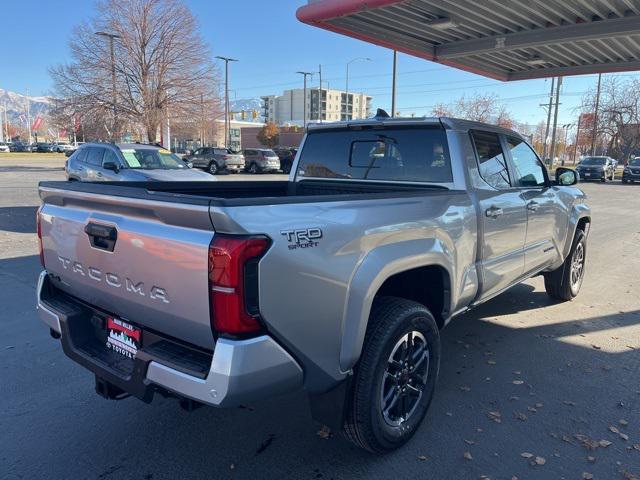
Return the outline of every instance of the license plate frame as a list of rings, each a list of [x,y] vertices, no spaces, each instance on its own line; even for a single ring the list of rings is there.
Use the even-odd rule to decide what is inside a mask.
[[[109,350],[124,357],[132,360],[136,358],[137,353],[141,345],[142,334],[142,330],[123,320],[109,315],[106,319],[107,338],[104,346]]]

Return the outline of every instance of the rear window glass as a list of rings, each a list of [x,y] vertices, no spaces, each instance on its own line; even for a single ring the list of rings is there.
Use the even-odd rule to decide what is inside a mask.
[[[445,131],[439,128],[417,127],[406,127],[380,130],[341,130],[313,132],[308,135],[301,153],[298,175],[302,177],[365,180],[398,181],[442,183],[452,182],[452,173]]]

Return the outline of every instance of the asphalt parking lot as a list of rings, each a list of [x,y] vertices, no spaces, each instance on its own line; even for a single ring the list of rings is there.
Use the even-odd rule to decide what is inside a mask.
[[[444,353],[435,400],[422,427],[405,449],[379,458],[355,449],[338,435],[318,435],[320,426],[312,422],[303,393],[291,395],[232,410],[201,408],[190,414],[180,409],[176,401],[157,397],[150,406],[131,398],[118,402],[103,400],[94,393],[93,375],[67,358],[35,315],[35,280],[39,272],[34,217],[38,203],[37,182],[63,178],[62,155],[0,154],[0,366],[4,393],[0,398],[0,478],[110,479],[241,478],[341,478],[526,479],[640,479],[640,185],[583,184],[593,210],[593,226],[589,237],[586,279],[580,296],[572,303],[556,304],[546,296],[541,278],[532,279],[454,321],[441,333]],[[278,177],[259,176],[260,181]],[[221,177],[233,181],[240,176]]]

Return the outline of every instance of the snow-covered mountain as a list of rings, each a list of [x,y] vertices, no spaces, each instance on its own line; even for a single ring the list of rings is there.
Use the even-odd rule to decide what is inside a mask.
[[[255,120],[259,122],[264,122],[263,114],[262,101],[260,98],[249,98],[247,99],[238,99],[236,100],[230,99],[230,109],[234,112],[238,112],[245,111],[247,116],[246,119],[248,120],[252,120],[251,116],[251,112],[255,109],[258,113],[258,118]]]
[[[32,121],[39,115],[45,116],[53,105],[53,98],[42,96],[27,96],[0,88],[0,110],[6,109],[9,122],[16,125],[25,122],[27,109],[27,104],[29,104],[30,114]]]

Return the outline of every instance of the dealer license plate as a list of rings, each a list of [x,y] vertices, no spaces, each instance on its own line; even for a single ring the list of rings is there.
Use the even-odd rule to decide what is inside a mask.
[[[106,342],[106,348],[111,350],[127,358],[134,359],[140,344],[141,338],[141,330],[126,322],[112,317],[107,317],[107,326],[108,334]]]

